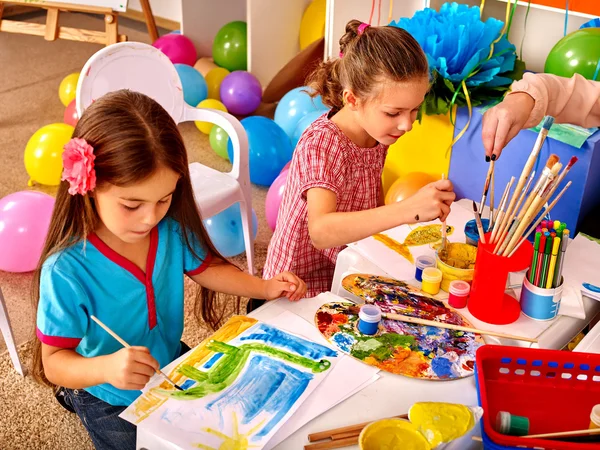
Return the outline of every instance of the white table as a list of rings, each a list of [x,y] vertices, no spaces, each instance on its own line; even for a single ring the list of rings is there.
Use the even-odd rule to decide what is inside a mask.
[[[468,405],[477,405],[477,396],[474,377],[454,381],[438,382],[412,379],[379,371],[381,378],[361,391],[307,424],[275,448],[279,450],[298,450],[308,443],[307,436],[311,433],[377,419],[389,417],[405,413],[412,404],[421,401],[438,401],[457,403]],[[278,315],[287,309],[312,323],[316,312],[323,302],[322,298],[312,298],[293,303],[285,299],[270,302],[249,315],[260,320],[267,320]],[[137,449],[160,450],[176,450],[180,448],[161,439],[142,429],[138,428]],[[450,446],[447,450],[476,450],[481,448],[481,443],[473,441],[468,436]],[[472,433],[479,434],[478,426]]]

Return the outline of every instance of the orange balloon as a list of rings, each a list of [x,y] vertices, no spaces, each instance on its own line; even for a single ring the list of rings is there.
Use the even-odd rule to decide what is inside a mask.
[[[424,186],[437,180],[431,175],[421,172],[411,172],[405,176],[397,179],[389,189],[385,197],[385,205],[401,201],[413,195]]]

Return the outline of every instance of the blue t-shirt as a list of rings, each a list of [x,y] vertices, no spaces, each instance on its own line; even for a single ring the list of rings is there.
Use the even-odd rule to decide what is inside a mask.
[[[93,233],[88,239],[50,256],[43,264],[40,282],[40,296],[37,317],[37,335],[42,342],[52,346],[75,349],[78,354],[89,357],[112,354],[123,346],[91,319],[89,315],[94,315],[130,345],[147,347],[162,368],[179,356],[181,339],[184,325],[184,273],[192,276],[200,273],[209,265],[210,257],[204,245],[192,241],[194,251],[200,259],[196,258],[185,243],[180,225],[172,218],[164,218],[150,233],[150,244],[145,273],[133,263],[110,248]],[[112,405],[130,405],[142,391],[117,389],[109,383],[85,388],[88,392]]]

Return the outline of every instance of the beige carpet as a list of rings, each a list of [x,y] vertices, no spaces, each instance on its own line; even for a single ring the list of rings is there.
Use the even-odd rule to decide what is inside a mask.
[[[58,97],[58,86],[66,74],[79,71],[88,58],[102,47],[98,45],[60,40],[48,42],[41,37],[0,33],[0,198],[14,192],[27,189],[28,177],[24,167],[23,154],[28,138],[41,127],[51,123],[62,122],[64,109]],[[64,411],[55,401],[50,391],[39,386],[29,377],[22,378],[14,371],[3,339],[0,341],[0,449],[90,449],[92,445],[77,417]],[[35,316],[30,295],[32,274],[11,274],[0,271],[0,284],[6,300],[9,314],[24,364],[28,364]],[[230,164],[216,155],[209,146],[207,137],[199,132],[193,124],[189,123],[180,126],[192,161],[198,161],[219,170],[230,170]],[[255,247],[257,269],[262,270],[271,233],[266,224],[264,210],[266,189],[253,186],[253,206],[259,219],[259,229]],[[193,320],[189,298],[192,286],[186,283],[186,327],[183,339],[190,345],[195,345],[209,332]],[[102,30],[103,23],[100,18],[78,14],[66,14],[61,17],[61,25]],[[133,41],[148,42],[148,37],[143,24],[120,19],[120,32]],[[260,114],[273,115],[272,105],[262,105]],[[232,260],[243,268],[247,268],[244,256]],[[52,193],[52,189],[36,186],[32,188]],[[30,21],[43,22],[45,17],[32,17]]]

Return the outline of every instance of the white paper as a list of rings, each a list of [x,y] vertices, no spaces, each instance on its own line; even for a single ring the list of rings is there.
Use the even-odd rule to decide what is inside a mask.
[[[201,372],[211,373],[212,377],[187,386],[186,394],[199,386],[215,390],[202,397],[190,399],[167,398],[164,403],[156,402],[162,398],[156,388],[163,380],[154,378],[143,390],[144,394],[122,413],[121,417],[184,449],[235,447],[238,443],[247,442],[255,448],[262,448],[288,420],[335,368],[341,357],[327,345],[322,345],[301,337],[295,331],[292,323],[286,325],[287,331],[296,336],[282,335],[282,330],[259,321],[241,333],[238,328],[223,342],[234,349],[213,350],[212,356],[221,355],[212,367],[223,369],[218,363],[240,359],[233,367],[241,367],[240,371],[232,370],[224,377],[220,377],[209,367],[212,357],[193,366]],[[172,371],[182,362],[192,359],[192,350],[162,370],[173,377]],[[305,356],[301,361],[272,355],[273,349],[283,351],[292,356]],[[310,367],[317,362],[326,360],[332,364],[328,369],[320,372]],[[144,402],[154,402],[152,408],[143,408]],[[247,352],[244,360],[240,356],[240,351]],[[253,345],[250,349],[243,345]]]
[[[380,370],[361,362],[349,356],[340,356],[336,365],[326,378],[314,391],[311,395],[277,432],[265,447],[266,450],[271,449],[284,440],[304,425],[374,382],[380,377],[376,373]],[[286,311],[266,322],[281,329],[291,331],[314,342],[333,348],[321,334],[316,327],[297,315],[289,311]]]

